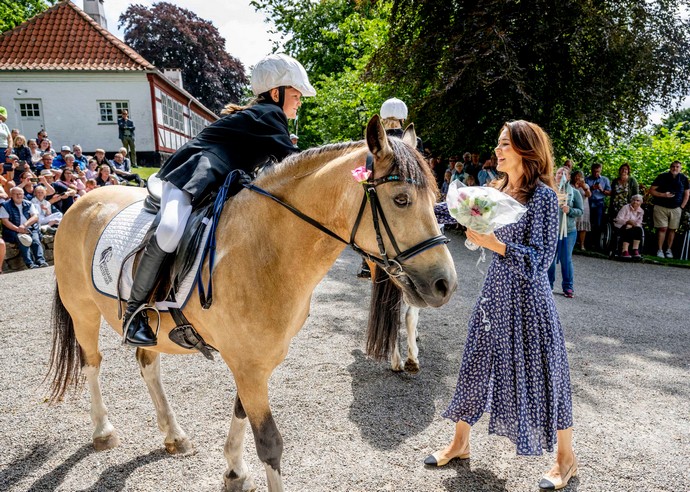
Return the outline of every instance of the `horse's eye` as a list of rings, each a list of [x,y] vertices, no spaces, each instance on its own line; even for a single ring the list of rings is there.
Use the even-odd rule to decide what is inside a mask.
[[[401,193],[401,194],[396,195],[394,199],[396,205],[401,208],[410,205],[411,201],[409,195],[405,193]]]

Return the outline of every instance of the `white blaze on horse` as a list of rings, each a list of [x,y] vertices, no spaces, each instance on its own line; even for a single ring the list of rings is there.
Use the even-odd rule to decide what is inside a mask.
[[[242,453],[247,421],[252,426],[257,454],[264,465],[269,491],[283,491],[280,463],[283,443],[269,406],[268,381],[273,370],[285,359],[290,342],[308,317],[312,292],[339,256],[345,245],[271,200],[247,189],[228,200],[217,224],[216,266],[214,272],[214,303],[204,311],[195,292],[183,312],[206,342],[218,351],[234,375],[237,393],[224,452],[228,467],[224,475],[225,489],[234,492],[255,489]],[[263,172],[254,183],[307,215],[343,239],[354,235],[354,241],[364,254],[378,259],[412,306],[443,306],[449,299],[458,285],[453,261],[438,229],[433,210],[436,191],[435,180],[414,147],[414,130],[407,131],[403,140],[388,139],[377,115],[367,125],[366,142],[330,145],[297,154]],[[92,259],[100,233],[117,213],[145,196],[142,189],[110,186],[85,195],[66,214],[54,241],[56,287],[53,319],[54,339],[51,357],[52,401],[59,401],[70,386],[76,386],[85,374],[91,398],[91,417],[94,424],[93,443],[96,449],[112,448],[118,444],[117,432],[109,420],[99,381],[102,356],[97,345],[102,316],[121,335],[117,300],[99,294],[91,279]],[[164,444],[169,453],[185,453],[193,448],[169,404],[160,379],[159,353],[191,353],[167,339],[175,324],[169,314],[162,314],[157,346],[136,349],[136,358],[156,409],[159,429],[165,434]],[[351,171],[368,160],[374,164],[369,193],[377,198],[379,209],[372,214],[371,200],[363,200],[363,186],[353,180]],[[387,355],[389,333],[379,329],[375,355]],[[388,252],[404,250],[393,259],[379,256],[380,246]],[[384,219],[386,232],[376,234],[375,219]],[[377,311],[385,310],[387,306],[373,302]],[[209,277],[205,266],[204,281]]]

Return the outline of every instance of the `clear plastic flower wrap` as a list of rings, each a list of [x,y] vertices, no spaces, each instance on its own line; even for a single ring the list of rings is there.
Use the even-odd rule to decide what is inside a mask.
[[[447,195],[446,200],[450,214],[462,225],[481,234],[488,234],[498,228],[518,221],[527,209],[515,199],[497,189],[490,187],[466,186],[457,180],[450,184]],[[472,250],[476,250],[478,246],[466,239],[465,246]]]

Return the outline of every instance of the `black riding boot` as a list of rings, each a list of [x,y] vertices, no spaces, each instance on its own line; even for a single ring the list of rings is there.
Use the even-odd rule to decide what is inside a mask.
[[[145,309],[136,311],[146,304],[157,281],[162,266],[168,254],[160,248],[154,235],[149,241],[141,258],[135,274],[123,321],[124,343],[135,346],[153,346],[157,344],[156,335],[148,324],[148,317]]]

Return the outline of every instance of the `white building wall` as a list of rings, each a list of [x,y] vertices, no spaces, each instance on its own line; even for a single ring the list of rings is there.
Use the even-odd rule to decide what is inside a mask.
[[[130,118],[136,124],[135,139],[137,152],[153,152],[155,148],[150,86],[145,72],[10,72],[0,72],[0,104],[8,109],[7,125],[11,128],[20,127],[19,102],[41,100],[44,126],[56,150],[63,145],[80,144],[86,153],[100,147],[111,153],[120,148],[117,123],[101,123],[99,101],[128,101]],[[37,131],[33,131],[27,138],[35,138]]]

